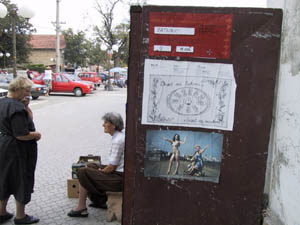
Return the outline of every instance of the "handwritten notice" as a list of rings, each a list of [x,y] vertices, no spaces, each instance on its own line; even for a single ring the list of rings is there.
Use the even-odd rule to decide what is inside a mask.
[[[144,70],[144,86],[142,112],[142,124],[178,126],[197,127],[226,130],[233,130],[236,84],[232,64],[192,62],[184,61],[162,60],[146,59]]]

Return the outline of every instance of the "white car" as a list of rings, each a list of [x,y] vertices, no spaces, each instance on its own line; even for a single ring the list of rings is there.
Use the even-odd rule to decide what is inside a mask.
[[[0,89],[0,97],[2,97],[7,96],[8,92],[9,91],[1,88]]]

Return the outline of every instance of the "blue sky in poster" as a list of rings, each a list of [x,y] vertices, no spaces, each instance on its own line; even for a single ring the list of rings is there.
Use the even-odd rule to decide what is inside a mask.
[[[193,155],[195,150],[195,145],[199,145],[203,148],[208,144],[209,146],[207,150],[203,153],[204,157],[215,159],[217,161],[221,161],[222,154],[223,140],[223,134],[216,133],[200,132],[189,131],[175,130],[147,130],[146,137],[146,149],[147,151],[155,149],[159,149],[164,151],[171,152],[173,151],[170,143],[162,139],[161,137],[166,137],[164,138],[172,139],[175,134],[180,134],[180,140],[183,141],[186,135],[186,144],[181,144],[179,148],[181,156],[188,154],[189,155]]]

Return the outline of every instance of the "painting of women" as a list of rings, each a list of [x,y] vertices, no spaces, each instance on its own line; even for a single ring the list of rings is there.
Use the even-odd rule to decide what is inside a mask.
[[[172,140],[164,137],[162,137],[162,139],[168,142],[172,145],[173,151],[173,152],[170,158],[168,168],[167,174],[171,174],[170,173],[172,166],[174,160],[176,160],[176,166],[175,170],[173,174],[176,175],[178,174],[178,172],[180,161],[180,153],[179,148],[181,144],[185,144],[186,140],[186,137],[184,137],[184,141],[180,141],[180,136],[179,134],[175,134]]]

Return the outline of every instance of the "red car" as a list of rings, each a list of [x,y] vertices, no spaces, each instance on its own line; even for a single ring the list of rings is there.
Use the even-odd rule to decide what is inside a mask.
[[[90,81],[94,83],[95,83],[95,85],[99,87],[102,81],[101,77],[99,74],[98,76],[96,72],[82,72],[77,75],[83,80]]]
[[[74,81],[74,79],[72,79],[71,75],[62,73],[54,73],[52,76],[52,88],[49,92],[65,92],[74,93],[76,97],[77,96],[83,96],[92,92],[93,88],[93,84],[88,84],[82,81]],[[33,82],[37,84],[45,84],[43,79],[44,75],[44,74],[41,75],[32,79]]]

